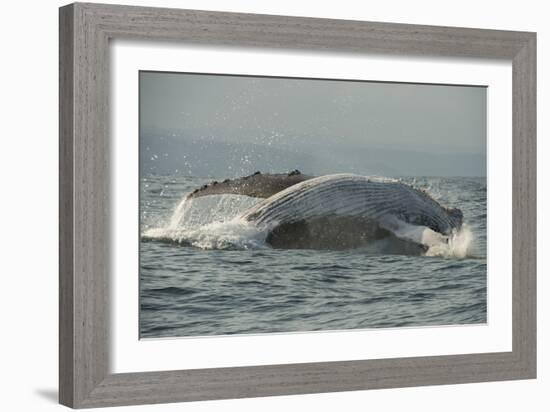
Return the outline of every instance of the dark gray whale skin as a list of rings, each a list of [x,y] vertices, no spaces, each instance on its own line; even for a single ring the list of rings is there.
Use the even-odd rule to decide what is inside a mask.
[[[302,174],[298,169],[288,173],[274,174],[264,174],[257,172],[251,175],[234,179],[227,179],[221,182],[215,181],[196,189],[188,195],[188,198],[196,198],[209,195],[224,194],[230,194],[243,195],[260,198],[267,198],[291,186],[314,177]]]
[[[389,239],[389,247],[383,253],[413,254],[421,254],[428,249],[425,245],[401,238],[379,223],[378,215],[389,214],[397,214],[405,222],[426,227],[443,235],[449,235],[452,229],[459,229],[462,224],[462,212],[458,209],[444,207],[432,198],[428,193],[398,181],[388,182],[372,182],[366,177],[358,176],[332,175],[316,178],[296,170],[289,173],[277,174],[264,174],[257,172],[248,176],[211,183],[196,189],[187,196],[192,199],[210,195],[229,194],[243,195],[267,199],[245,212],[242,216],[247,220],[262,224],[262,214],[275,216],[276,225],[269,230],[266,240],[273,248],[292,249],[342,250],[364,247],[374,240]],[[310,210],[317,205],[322,205],[348,208],[355,207],[354,216],[333,214],[297,218],[298,214],[311,215]],[[333,179],[319,191],[318,180],[328,178]],[[370,217],[361,215],[369,209],[375,214]],[[363,200],[358,202],[358,196],[364,192]]]

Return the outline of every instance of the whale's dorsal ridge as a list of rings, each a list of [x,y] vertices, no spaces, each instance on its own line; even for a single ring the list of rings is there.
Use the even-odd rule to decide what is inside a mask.
[[[258,171],[250,175],[233,179],[226,179],[221,182],[215,181],[196,189],[188,195],[188,198],[196,198],[210,195],[231,194],[241,195],[260,198],[267,198],[287,188],[303,181],[311,179],[314,176],[306,176],[296,169],[290,172],[277,174],[265,173]]]

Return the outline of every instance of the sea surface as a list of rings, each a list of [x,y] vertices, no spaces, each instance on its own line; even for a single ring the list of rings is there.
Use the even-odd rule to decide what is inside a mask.
[[[264,243],[265,235],[234,218],[259,200],[237,195],[221,195],[185,200],[186,194],[214,178],[148,175],[141,178],[140,187],[140,338],[172,337],[377,328],[384,328],[485,323],[487,314],[486,209],[486,178],[405,178],[399,179],[424,190],[444,205],[460,208],[464,215],[464,227],[447,244],[432,248],[423,256],[379,254],[375,249],[338,251],[292,250],[273,249]]]

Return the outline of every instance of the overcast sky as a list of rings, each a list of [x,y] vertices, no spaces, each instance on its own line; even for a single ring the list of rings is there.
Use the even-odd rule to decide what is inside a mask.
[[[292,166],[316,173],[345,172],[400,175],[485,175],[486,159],[486,88],[478,87],[269,78],[150,72],[140,72],[140,130],[143,170],[170,173],[174,168],[181,172],[215,176],[236,174],[253,169],[272,171]],[[229,167],[231,163],[243,163],[243,167]]]

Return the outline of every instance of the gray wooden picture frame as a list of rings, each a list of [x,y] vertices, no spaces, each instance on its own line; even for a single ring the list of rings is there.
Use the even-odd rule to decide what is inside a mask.
[[[536,378],[536,33],[334,20],[326,19],[76,3],[60,8],[60,190],[59,399],[62,404],[75,408],[296,394]],[[114,374],[109,372],[108,315],[109,299],[108,268],[108,237],[109,115],[109,39],[135,39],[305,50],[317,50],[505,59],[512,62],[513,68],[513,344],[510,352],[278,365]]]

